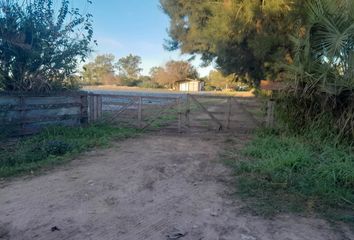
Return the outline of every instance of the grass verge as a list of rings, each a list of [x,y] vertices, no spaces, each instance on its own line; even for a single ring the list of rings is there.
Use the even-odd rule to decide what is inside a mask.
[[[320,141],[310,136],[316,136],[312,133],[302,136],[262,129],[246,147],[240,155],[237,150],[226,152],[225,157],[228,165],[232,166],[237,177],[237,190],[251,209],[257,214],[264,215],[271,215],[291,211],[311,213],[321,213],[334,220],[341,220],[354,223],[354,156],[352,147],[345,145],[335,145],[329,141]]]
[[[17,140],[12,143],[4,140],[0,144],[0,177],[7,177],[25,173],[31,173],[44,167],[48,167],[61,164],[73,158],[79,154],[85,151],[101,147],[108,147],[113,140],[121,140],[138,134],[138,130],[131,128],[122,128],[110,125],[94,125],[87,127],[54,127],[46,129],[37,135],[24,138]]]

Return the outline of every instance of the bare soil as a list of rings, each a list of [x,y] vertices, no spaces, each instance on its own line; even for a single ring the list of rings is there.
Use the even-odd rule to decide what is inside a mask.
[[[191,134],[153,133],[118,143],[112,149],[95,151],[85,154],[71,163],[41,175],[7,181],[0,186],[0,239],[77,240],[166,240],[172,239],[191,240],[300,240],[331,240],[354,239],[353,233],[343,225],[334,227],[324,220],[287,215],[278,216],[274,219],[266,219],[248,214],[241,210],[244,204],[233,195],[234,190],[232,172],[222,164],[218,155],[224,148],[227,135],[203,132]],[[246,134],[237,134],[236,138],[238,142],[234,143],[241,148],[250,137]]]

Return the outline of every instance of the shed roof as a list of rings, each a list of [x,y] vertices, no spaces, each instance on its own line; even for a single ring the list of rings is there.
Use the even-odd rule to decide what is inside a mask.
[[[195,79],[186,78],[186,79],[176,81],[177,83],[188,82],[203,82],[201,80]]]

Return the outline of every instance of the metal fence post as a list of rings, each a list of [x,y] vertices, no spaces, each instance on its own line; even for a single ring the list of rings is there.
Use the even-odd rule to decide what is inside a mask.
[[[185,114],[186,118],[186,125],[189,129],[190,127],[190,113],[191,109],[190,104],[190,98],[189,94],[187,94],[186,107],[186,116]]]
[[[181,102],[181,97],[180,97],[178,98],[177,99],[178,116],[178,132],[181,133],[182,131],[182,110],[181,106],[182,100]]]
[[[274,126],[274,115],[275,105],[275,101],[273,100],[269,100],[267,104],[267,112],[266,123],[266,127],[271,128],[275,127]]]

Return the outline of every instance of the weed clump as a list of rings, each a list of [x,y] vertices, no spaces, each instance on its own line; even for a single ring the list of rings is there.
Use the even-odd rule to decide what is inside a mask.
[[[335,143],[336,139],[319,142],[320,141],[313,132],[303,135],[298,135],[283,131],[282,133],[272,130],[261,130],[251,142],[246,147],[242,155],[248,160],[240,160],[239,157],[235,158],[228,158],[228,162],[231,162],[238,180],[238,189],[244,196],[257,198],[258,204],[261,200],[265,205],[268,205],[268,209],[260,211],[270,211],[269,205],[275,207],[271,212],[274,212],[292,209],[301,210],[326,210],[330,208],[354,210],[354,156],[352,147],[344,144],[339,145]]]
[[[37,135],[32,136],[20,139],[12,144],[5,144],[7,140],[0,141],[0,177],[12,176],[21,173],[32,172],[37,169],[46,166],[60,164],[74,157],[78,154],[85,151],[99,147],[108,147],[112,140],[121,140],[133,136],[138,133],[138,130],[130,128],[122,128],[106,124],[102,125],[94,125],[87,127],[55,127],[49,128]]]
[[[52,140],[45,143],[44,150],[48,155],[61,156],[69,152],[73,149],[73,147],[72,145],[60,140]]]

